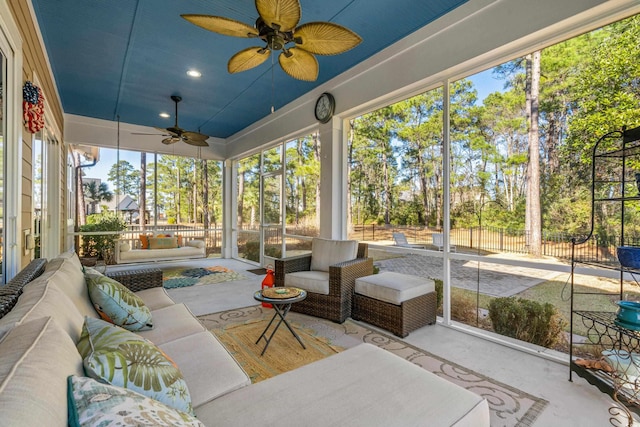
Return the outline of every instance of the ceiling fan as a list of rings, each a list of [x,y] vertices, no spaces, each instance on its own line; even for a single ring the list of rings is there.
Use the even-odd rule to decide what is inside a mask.
[[[175,123],[173,127],[163,128],[156,127],[160,132],[166,132],[161,135],[168,137],[164,139],[163,138],[162,143],[168,145],[182,141],[190,145],[202,147],[208,146],[207,140],[209,136],[198,132],[186,131],[178,126],[178,103],[183,99],[179,96],[173,94],[171,97],[175,104]]]
[[[299,0],[255,0],[255,5],[259,16],[254,27],[239,21],[219,16],[192,14],[180,15],[186,20],[204,29],[224,35],[247,38],[259,38],[267,44],[263,47],[252,47],[242,50],[231,57],[228,63],[228,71],[233,74],[256,67],[268,59],[272,51],[281,50],[278,60],[283,70],[292,77],[300,80],[315,81],[318,75],[318,62],[314,55],[334,55],[343,53],[358,45],[362,40],[356,33],[340,25],[328,22],[311,22],[297,26],[301,16],[301,8]],[[294,46],[286,46],[293,42]]]

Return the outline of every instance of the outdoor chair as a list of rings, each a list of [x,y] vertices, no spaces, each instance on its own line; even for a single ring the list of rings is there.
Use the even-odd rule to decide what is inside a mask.
[[[432,244],[437,247],[438,251],[442,251],[444,250],[444,246],[443,233],[432,233]],[[452,252],[456,252],[456,246],[452,244],[450,244],[450,249]]]
[[[368,245],[352,240],[333,240],[314,238],[312,242],[312,250],[310,254],[275,260],[275,286],[297,287],[307,291],[307,299],[292,305],[290,310],[341,323],[351,316],[352,303],[356,278],[367,276],[373,274],[373,261],[368,256]]]
[[[419,244],[409,244],[406,237],[404,233],[400,232],[395,232],[393,233],[392,233],[395,244],[397,246],[408,248],[414,248],[425,249],[425,245]]]

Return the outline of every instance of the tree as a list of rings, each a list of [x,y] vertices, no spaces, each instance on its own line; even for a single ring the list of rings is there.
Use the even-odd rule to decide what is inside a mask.
[[[108,181],[112,183],[116,189],[115,192],[120,195],[128,195],[137,201],[139,194],[139,187],[140,173],[130,163],[125,160],[121,160],[114,165],[113,164],[108,173]]]
[[[90,201],[89,205],[91,206],[91,214],[101,213],[97,211],[97,207],[101,201],[105,201],[110,202],[113,198],[113,194],[106,183],[102,182],[98,185],[96,180],[91,182],[83,184],[83,191],[84,199]]]
[[[536,257],[542,256],[542,234],[540,196],[540,171],[539,148],[539,128],[538,124],[539,108],[540,56],[540,51],[537,51],[532,54],[527,56],[527,83],[526,88],[527,106],[527,110],[529,118],[528,151],[529,156],[528,165],[527,196],[527,223],[525,227],[530,233],[529,249],[531,254]]]

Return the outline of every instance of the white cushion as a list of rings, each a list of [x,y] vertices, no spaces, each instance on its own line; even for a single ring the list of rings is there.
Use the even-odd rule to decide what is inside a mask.
[[[205,246],[205,242],[201,240],[191,240],[186,242],[186,246],[189,246],[197,248],[204,248]]]
[[[119,252],[119,258],[118,262],[138,262],[152,260],[152,261],[167,260],[171,260],[181,258],[185,258],[206,257],[206,251],[204,247],[200,248],[191,246],[184,246],[179,248],[163,249],[155,249],[151,250],[145,249],[138,249],[125,252]],[[200,243],[204,245],[204,241]]]
[[[145,289],[134,293],[142,299],[147,307],[151,310],[155,310],[176,304],[169,296],[166,291],[163,287],[152,287],[154,288]]]
[[[84,321],[84,316],[79,312],[74,304],[63,291],[47,282],[41,286],[25,286],[23,293],[19,298],[14,308],[5,316],[0,321],[0,325],[11,323],[23,323],[43,317],[54,317],[59,326],[69,335],[74,342],[78,342]],[[98,317],[97,312],[93,309],[92,317]]]
[[[14,327],[0,342],[0,424],[4,426],[68,426],[67,403],[67,376],[72,375],[84,376],[82,360],[72,340],[50,317],[43,317]]]
[[[157,345],[163,344],[173,340],[204,331],[207,331],[186,306],[181,303],[158,309],[151,311],[154,322],[154,328],[149,330],[144,330],[136,331],[137,334],[147,339]]]
[[[195,408],[220,396],[250,384],[250,379],[221,343],[215,338],[211,332],[205,331],[169,342],[159,346],[176,364],[180,369],[189,389],[193,407]]]
[[[71,255],[58,257],[50,263],[58,267],[53,270],[48,270],[49,266],[47,266],[47,271],[53,272],[48,281],[48,286],[54,286],[60,289],[74,304],[80,313],[82,317],[87,316],[95,317],[96,313],[90,299],[82,267],[75,253]]]
[[[324,271],[303,271],[286,274],[285,277],[285,286],[290,287],[296,287],[314,293],[328,295],[329,293],[329,273]]]
[[[347,427],[356,426],[425,426],[489,427],[490,423],[488,403],[482,397],[391,353],[370,344],[361,344],[351,349],[222,396],[195,409],[198,419],[208,426],[296,426],[314,427],[335,426]]]
[[[329,266],[343,262],[352,260],[356,258],[358,246],[357,241],[353,240],[334,240],[315,238],[312,241],[311,270],[324,271],[329,272]]]
[[[378,300],[394,304],[399,305],[403,302],[428,293],[435,291],[435,282],[431,279],[413,276],[394,272],[384,272],[382,273],[363,277],[355,279],[355,293],[369,297]]]

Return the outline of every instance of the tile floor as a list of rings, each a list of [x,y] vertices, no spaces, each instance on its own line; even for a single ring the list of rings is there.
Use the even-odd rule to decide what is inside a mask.
[[[507,347],[437,323],[412,332],[405,340],[411,344],[548,401],[549,403],[533,425],[537,427],[586,427],[627,426],[626,419],[610,420],[609,409],[614,402],[584,380],[574,375],[573,383],[568,381],[569,370],[566,364]],[[195,315],[205,314],[254,305],[253,293],[259,289],[263,277],[246,271],[256,266],[241,261],[225,259],[207,259],[163,264],[169,266],[192,266],[196,267],[219,265],[242,273],[247,279],[210,285],[188,287],[168,290],[169,294],[175,301],[185,303]],[[135,269],[162,265],[156,264],[129,266],[112,266],[108,269]]]

